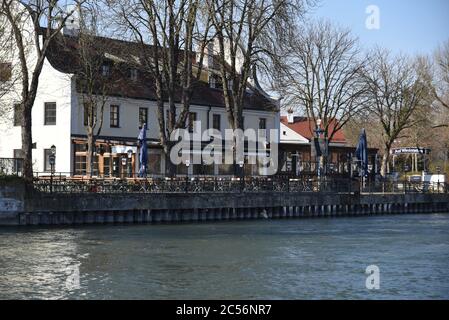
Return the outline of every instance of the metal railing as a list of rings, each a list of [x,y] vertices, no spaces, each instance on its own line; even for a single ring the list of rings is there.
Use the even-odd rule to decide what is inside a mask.
[[[208,177],[190,176],[171,178],[100,178],[72,177],[60,173],[54,174],[42,173],[36,175],[34,181],[34,190],[43,193],[92,193],[115,194],[142,193],[247,193],[266,192],[289,193],[337,193],[350,194],[359,193],[366,194],[389,193],[448,193],[449,189],[447,183],[413,183],[409,182],[369,181],[363,182],[359,179],[326,177],[320,179],[310,175],[292,178],[287,176],[255,177],[236,178],[232,177]]]
[[[357,181],[348,181],[348,179],[324,179],[320,181],[310,176],[291,178],[283,176],[234,178],[236,177],[190,176],[171,178],[103,178],[73,177],[60,173],[51,174],[47,173],[35,174],[34,183],[34,190],[45,193],[105,193],[109,194],[124,193],[205,193],[209,192],[220,193],[238,193],[243,192],[248,193],[263,192],[352,192],[357,189]]]
[[[297,165],[297,170],[301,175],[312,174],[316,175],[321,168],[322,173],[328,175],[350,175],[351,169],[347,166],[351,163],[342,161],[340,162],[328,162],[323,165],[318,162],[314,161],[299,161]],[[292,164],[290,164],[290,167],[280,172],[283,174],[292,174]]]
[[[23,176],[23,159],[17,158],[0,158],[0,176]]]
[[[405,181],[401,182],[383,181],[382,182],[361,184],[361,192],[364,193],[449,193],[449,185],[444,182],[411,182]]]

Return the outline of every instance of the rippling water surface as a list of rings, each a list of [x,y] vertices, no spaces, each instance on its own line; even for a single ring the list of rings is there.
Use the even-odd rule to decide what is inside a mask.
[[[408,215],[356,218],[238,222],[211,224],[164,226],[115,226],[47,229],[33,228],[22,229],[0,228],[0,299],[218,299],[428,299],[449,299],[449,215]],[[370,291],[365,288],[365,268],[370,265],[378,265],[381,273],[380,291]],[[79,285],[75,279],[79,269]]]

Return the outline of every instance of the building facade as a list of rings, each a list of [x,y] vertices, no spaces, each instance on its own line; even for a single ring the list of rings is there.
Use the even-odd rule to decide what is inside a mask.
[[[103,54],[104,62],[99,72],[108,78],[114,65],[120,65],[121,70],[128,68],[116,80],[113,87],[107,95],[104,108],[102,129],[96,141],[93,175],[103,177],[132,177],[139,171],[139,148],[137,138],[142,124],[147,122],[148,166],[148,174],[156,176],[165,174],[167,160],[160,142],[156,100],[151,78],[143,71],[135,67],[126,67],[117,52],[127,52],[136,47],[134,43],[105,38],[99,38],[94,41],[109,49]],[[32,112],[33,160],[35,172],[39,174],[49,174],[51,169],[49,158],[52,146],[56,146],[56,160],[54,171],[69,176],[86,176],[87,145],[86,116],[83,100],[84,90],[77,76],[77,35],[72,32],[62,32],[58,40],[52,45],[42,71],[36,100]],[[209,57],[204,76],[194,91],[191,101],[190,113],[188,122],[199,121],[203,130],[213,128],[222,131],[229,128],[222,90],[216,80],[218,72],[211,67],[213,57]],[[243,115],[245,129],[251,128],[263,130],[280,129],[279,102],[269,97],[254,80],[248,84]],[[0,158],[21,158],[21,128],[16,105],[18,101],[17,91],[12,93],[2,99],[1,104],[10,106],[0,120]],[[177,169],[177,174],[233,175],[232,166],[217,164],[212,166],[197,165],[187,166],[180,165]],[[9,63],[15,71],[19,65],[17,59],[0,63]],[[258,174],[259,170],[258,165],[246,167],[253,174]],[[181,103],[176,106],[180,113]],[[29,59],[33,59],[32,49]],[[191,124],[186,123],[186,128]]]
[[[290,115],[281,117],[280,134],[280,160],[281,173],[293,175],[297,176],[307,174],[316,174],[318,166],[318,161],[314,145],[317,137],[315,122],[311,119],[304,117],[300,117],[289,114]],[[338,130],[328,144],[326,170],[326,174],[330,175],[349,176],[357,175],[357,161],[355,158],[356,147],[349,146],[343,131]],[[378,170],[378,149],[368,149],[370,174],[374,175]],[[335,123],[330,125],[330,131],[334,131]]]

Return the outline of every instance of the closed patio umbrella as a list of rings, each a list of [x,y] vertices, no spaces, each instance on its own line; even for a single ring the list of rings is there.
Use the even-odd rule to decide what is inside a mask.
[[[362,177],[366,177],[368,174],[368,145],[367,141],[366,130],[362,128],[362,131],[360,135],[358,145],[356,151],[356,155],[357,159],[361,162],[361,165]]]
[[[142,128],[139,135],[138,140],[140,148],[140,156],[139,161],[140,159],[140,164],[139,177],[146,177],[147,173],[147,164],[148,160],[147,149],[147,138],[146,134],[147,130],[147,124],[145,123]]]

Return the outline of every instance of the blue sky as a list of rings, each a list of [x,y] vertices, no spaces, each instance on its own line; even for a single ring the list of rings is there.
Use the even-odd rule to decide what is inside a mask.
[[[449,39],[449,0],[321,0],[320,7],[310,14],[314,17],[327,18],[340,25],[351,29],[355,35],[359,37],[363,46],[369,48],[377,44],[397,52],[412,54],[430,54],[440,44]],[[380,10],[380,30],[368,30],[364,24],[369,15],[364,12],[369,5],[377,5]]]

